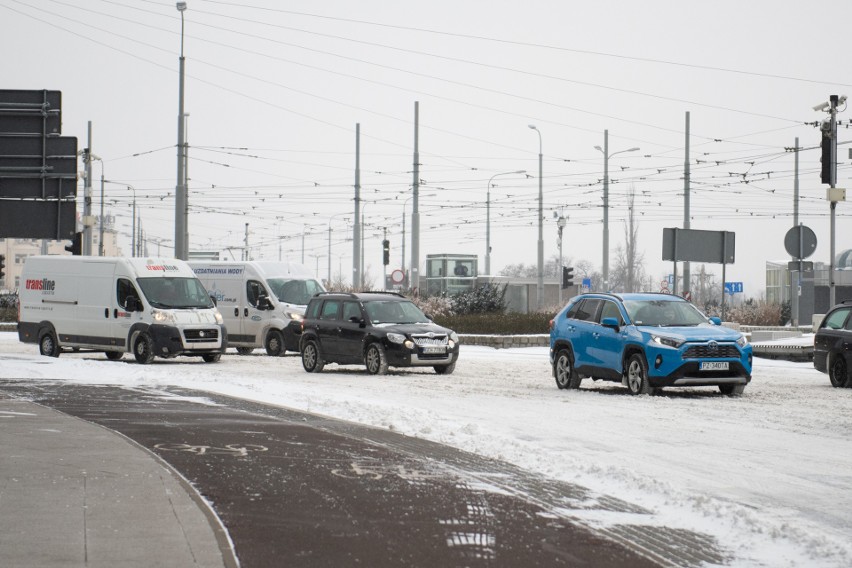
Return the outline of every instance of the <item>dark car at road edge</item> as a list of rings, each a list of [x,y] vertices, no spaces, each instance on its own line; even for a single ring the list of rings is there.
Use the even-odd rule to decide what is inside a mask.
[[[849,371],[852,366],[852,300],[846,300],[833,307],[821,321],[814,338],[814,367],[823,373],[827,373],[832,386],[852,388],[852,376]]]
[[[436,324],[413,303],[402,295],[391,292],[361,292],[357,293],[325,292],[314,295],[307,307],[302,325],[300,348],[304,370],[319,373],[327,363],[364,365],[370,374],[385,374],[389,367],[432,367],[438,375],[453,373],[459,353],[459,339],[455,332]]]

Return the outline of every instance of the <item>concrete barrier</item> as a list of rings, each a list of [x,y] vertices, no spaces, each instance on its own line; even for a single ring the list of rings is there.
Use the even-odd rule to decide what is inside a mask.
[[[547,347],[550,343],[550,334],[521,335],[489,335],[467,334],[459,334],[461,345],[473,345],[486,346],[496,348],[508,348],[523,347],[542,346]]]

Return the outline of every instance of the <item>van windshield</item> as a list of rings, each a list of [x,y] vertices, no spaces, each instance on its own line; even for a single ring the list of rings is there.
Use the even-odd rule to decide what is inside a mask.
[[[144,295],[150,304],[156,308],[167,309],[212,308],[213,304],[209,295],[201,283],[197,278],[176,277],[172,278],[158,278],[138,278],[137,281]]]
[[[325,291],[319,282],[313,279],[299,279],[269,278],[267,281],[273,294],[282,302],[295,305],[306,306],[310,300],[311,297],[317,293]]]

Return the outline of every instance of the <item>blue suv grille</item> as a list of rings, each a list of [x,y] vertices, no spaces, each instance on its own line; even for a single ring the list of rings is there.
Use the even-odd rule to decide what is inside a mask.
[[[706,344],[702,345],[690,346],[685,352],[683,358],[707,359],[722,358],[740,358],[740,353],[735,345],[715,345]]]

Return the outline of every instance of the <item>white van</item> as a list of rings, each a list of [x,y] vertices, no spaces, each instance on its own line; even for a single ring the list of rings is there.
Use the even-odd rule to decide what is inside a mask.
[[[227,346],[227,335],[222,317],[201,283],[185,263],[177,259],[71,256],[32,256],[25,259],[19,292],[19,340],[26,343],[38,343],[41,355],[56,357],[65,349],[103,351],[110,360],[120,359],[125,352],[131,351],[139,363],[148,364],[156,356],[168,358],[180,355],[201,356],[205,362],[217,362]]]
[[[249,261],[188,261],[190,266],[216,302],[228,329],[229,345],[237,348],[238,353],[247,354],[259,347],[264,347],[269,356],[283,356],[286,351],[298,352],[301,323],[308,302],[315,293],[326,291],[322,285],[307,268],[300,264],[283,262]]]

